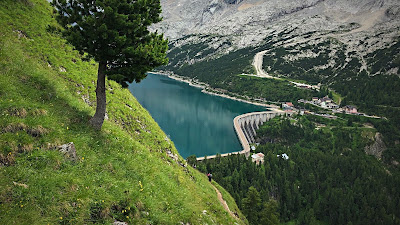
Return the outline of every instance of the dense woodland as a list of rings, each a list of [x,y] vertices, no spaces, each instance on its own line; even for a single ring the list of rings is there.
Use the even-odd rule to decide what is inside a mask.
[[[264,124],[258,132],[258,140],[261,144],[255,151],[265,153],[265,162],[261,165],[257,165],[241,155],[236,155],[197,162],[197,168],[203,172],[211,172],[214,179],[231,193],[251,224],[278,224],[277,220],[264,220],[265,216],[278,215],[281,223],[292,221],[296,224],[400,224],[400,212],[397,208],[400,204],[400,174],[397,167],[391,164],[388,159],[392,159],[392,153],[386,149],[382,156],[382,160],[378,160],[375,156],[367,155],[364,150],[365,146],[373,144],[376,131],[386,134],[383,128],[389,125],[387,120],[364,118],[340,114],[338,119],[334,120],[308,115],[291,118],[276,118]],[[276,156],[284,153],[290,156],[288,160]],[[391,138],[399,138],[399,136],[385,137],[385,143]],[[195,163],[189,158],[190,163]]]

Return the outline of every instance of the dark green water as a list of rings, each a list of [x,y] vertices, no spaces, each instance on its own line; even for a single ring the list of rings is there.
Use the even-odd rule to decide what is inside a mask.
[[[233,118],[241,114],[256,111],[266,111],[265,107],[258,106],[202,93],[201,89],[190,86],[188,84],[171,79],[165,76],[153,74],[149,74],[146,79],[139,83],[134,83],[129,86],[131,93],[135,96],[142,106],[146,108],[155,120],[175,144],[181,156],[185,158],[191,155],[201,156],[238,151],[242,149],[233,127]]]

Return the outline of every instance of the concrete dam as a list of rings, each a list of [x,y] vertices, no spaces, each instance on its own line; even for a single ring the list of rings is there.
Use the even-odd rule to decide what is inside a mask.
[[[265,122],[277,116],[282,115],[287,115],[284,111],[273,109],[272,111],[254,112],[240,115],[234,118],[233,123],[234,121],[234,127],[237,135],[242,146],[243,150],[236,152],[221,154],[221,158],[232,154],[245,154],[246,158],[250,156],[250,144],[255,143],[255,138],[257,129]],[[207,160],[208,159],[216,158],[216,155],[210,155],[212,156],[207,156]],[[196,160],[201,161],[205,159],[205,157],[198,157]]]

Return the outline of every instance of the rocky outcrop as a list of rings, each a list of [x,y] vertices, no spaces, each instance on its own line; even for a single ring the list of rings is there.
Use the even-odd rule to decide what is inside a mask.
[[[372,145],[368,146],[366,146],[364,150],[365,150],[366,154],[370,155],[374,155],[377,159],[381,159],[382,155],[382,153],[386,150],[386,146],[384,142],[383,141],[383,137],[381,133],[377,132],[375,135],[375,141]]]
[[[69,159],[74,161],[78,159],[77,158],[75,146],[73,142],[69,142],[71,143],[64,144],[56,147],[56,148],[59,152],[63,153],[65,157]]]

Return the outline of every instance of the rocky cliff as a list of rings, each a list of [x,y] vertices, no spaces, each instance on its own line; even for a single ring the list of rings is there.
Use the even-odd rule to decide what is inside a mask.
[[[317,45],[335,40],[339,45],[346,45],[343,49],[345,61],[351,61],[352,57],[347,53],[354,52],[361,66],[356,69],[369,71],[365,57],[376,50],[393,46],[398,41],[400,22],[400,2],[395,0],[363,0],[357,1],[335,0],[277,0],[201,0],[197,1],[183,0],[162,0],[164,21],[153,28],[164,32],[171,42],[171,49],[185,45],[207,44],[191,57],[190,55],[180,60],[179,65],[190,64],[206,59],[218,57],[238,49],[265,44],[266,39],[275,41],[269,48],[277,48],[282,47],[286,49]],[[337,44],[328,44],[328,48],[331,53],[330,60],[314,68],[318,69],[337,66],[333,61],[333,54],[339,50]],[[284,57],[287,63],[310,55],[309,50],[299,51],[294,50],[293,54]],[[384,70],[391,74],[399,74],[397,65]],[[172,55],[171,60],[176,60]]]
[[[259,43],[270,34],[278,33],[289,28],[296,29],[295,34],[300,34],[309,32],[334,31],[346,31],[337,37],[347,41],[361,38],[377,32],[384,32],[391,36],[398,36],[400,9],[400,3],[395,0],[366,0],[356,1],[334,0],[310,0],[302,1],[282,0],[278,1],[270,0],[202,0],[198,1],[182,0],[162,0],[164,21],[159,24],[156,28],[160,29],[172,40],[193,34],[216,34],[228,36],[240,47]]]

